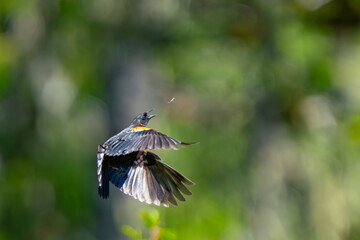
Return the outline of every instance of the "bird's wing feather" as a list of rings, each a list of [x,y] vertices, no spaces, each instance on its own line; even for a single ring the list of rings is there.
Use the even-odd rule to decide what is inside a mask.
[[[98,185],[98,191],[99,195],[103,198],[108,198],[109,194],[109,177],[108,166],[108,162],[104,154],[105,154],[105,150],[103,146],[99,145],[98,147],[97,160],[97,165]]]
[[[159,149],[173,149],[177,150],[179,146],[184,146],[193,144],[179,141],[164,134],[147,127],[134,127],[121,132],[113,137],[106,141],[104,145],[106,148],[106,156],[117,156],[129,154],[129,153],[139,151]]]
[[[183,194],[191,195],[191,192],[186,188],[184,184],[190,185],[194,185],[194,183],[178,172],[169,166],[159,161],[158,160],[158,156],[148,151],[146,154],[138,155],[131,165],[127,169],[127,174],[121,185],[115,185],[119,188],[126,194],[131,196],[138,200],[149,204],[162,205],[168,207],[169,203],[177,207],[177,199],[181,201],[185,201]],[[121,164],[121,166],[126,166],[122,163],[116,162],[114,161],[109,164]],[[112,167],[119,168],[119,166],[111,166]]]

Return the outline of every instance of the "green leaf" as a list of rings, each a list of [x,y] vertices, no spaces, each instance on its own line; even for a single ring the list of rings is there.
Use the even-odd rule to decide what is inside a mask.
[[[157,210],[153,209],[153,210],[146,211],[142,211],[141,213],[141,217],[142,219],[145,223],[148,228],[153,228],[159,224],[160,222],[160,214]]]
[[[158,239],[165,240],[176,240],[177,238],[176,234],[171,230],[170,229],[162,228],[160,231],[160,238]]]
[[[122,233],[131,238],[131,239],[142,240],[143,240],[141,231],[139,230],[137,230],[133,228],[128,225],[123,225],[122,228]]]

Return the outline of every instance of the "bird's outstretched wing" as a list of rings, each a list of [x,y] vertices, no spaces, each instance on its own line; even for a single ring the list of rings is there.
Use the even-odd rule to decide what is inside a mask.
[[[158,156],[150,152],[135,152],[125,156],[109,157],[110,181],[117,187],[125,193],[142,202],[145,202],[149,204],[162,205],[168,207],[169,203],[175,206],[178,206],[176,199],[180,201],[185,201],[183,194],[187,195],[191,195],[191,192],[186,188],[184,184],[189,185],[194,185],[193,182],[169,166],[159,161],[160,159]],[[132,155],[131,158],[126,156]]]
[[[98,156],[97,154],[98,161],[98,167],[97,171],[98,179],[98,192],[100,196],[105,199],[109,197],[109,182],[112,182],[116,187],[121,188],[128,176],[128,173],[133,165],[136,166],[135,160],[139,158],[139,152],[134,152],[130,154],[122,156],[108,156],[104,154],[105,149],[102,145],[98,145]],[[155,154],[151,154],[158,159],[161,159]]]
[[[168,136],[164,134],[147,127],[133,127],[122,132],[106,141],[103,146],[106,148],[105,153],[108,156],[117,156],[124,155],[128,154],[132,152],[139,151],[159,149],[173,149],[177,150],[179,146],[184,146],[193,144],[195,143],[187,143],[179,141]]]
[[[101,197],[106,199],[109,195],[109,170],[108,161],[106,157],[105,156],[105,148],[101,145],[98,146],[97,161],[97,165],[98,185],[98,192]]]

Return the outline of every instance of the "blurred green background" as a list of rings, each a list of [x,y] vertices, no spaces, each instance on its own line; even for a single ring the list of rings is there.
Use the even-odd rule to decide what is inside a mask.
[[[197,0],[0,0],[0,240],[15,239],[128,239],[121,230],[125,224],[141,231],[147,231],[138,211],[159,211],[161,217],[160,226],[169,230],[171,239],[238,239],[242,240],[335,239],[360,239],[360,2],[356,0],[331,1],[327,0]],[[97,194],[96,159],[97,145],[127,126],[135,115],[152,108],[157,117],[150,121],[150,126],[179,140],[202,143],[177,151],[157,152],[166,162],[197,183],[189,189],[194,193],[177,207],[167,208],[145,205],[111,187],[110,200],[101,200]],[[177,102],[167,103],[174,96]]]

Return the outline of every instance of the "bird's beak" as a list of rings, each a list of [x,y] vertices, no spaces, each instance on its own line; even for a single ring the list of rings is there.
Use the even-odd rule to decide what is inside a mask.
[[[152,109],[146,112],[147,116],[148,114],[147,118],[150,119],[156,116],[154,115],[149,115],[149,114],[152,110]]]

